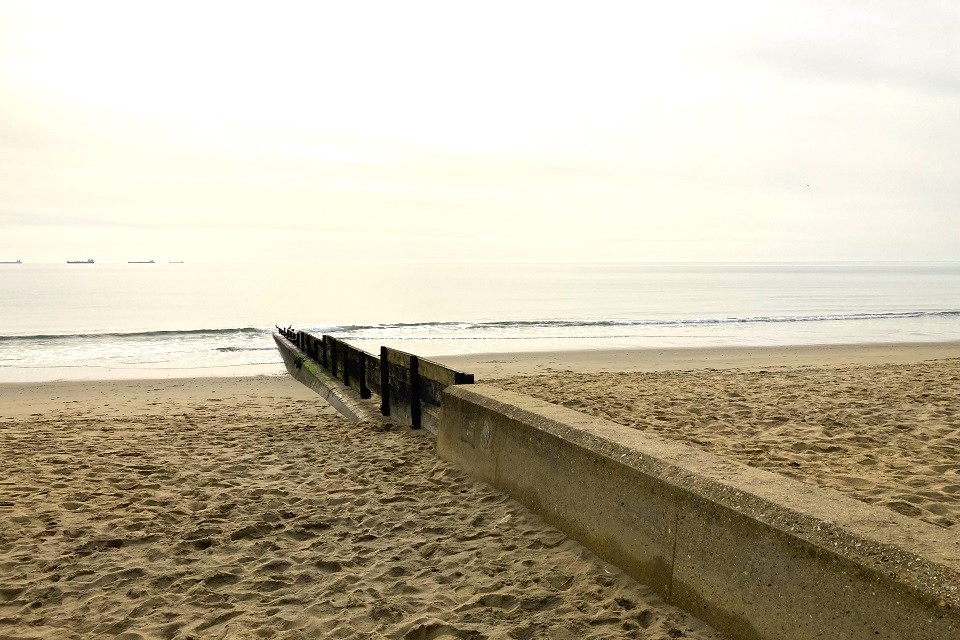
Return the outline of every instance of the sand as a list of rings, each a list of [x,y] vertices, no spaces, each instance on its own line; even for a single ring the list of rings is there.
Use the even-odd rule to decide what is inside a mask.
[[[712,368],[719,369],[768,367],[832,366],[854,364],[908,364],[937,359],[960,358],[960,342],[852,344],[823,345],[708,347],[657,349],[638,349],[634,348],[448,355],[433,358],[454,368],[472,373],[484,380],[525,375],[538,375],[553,371],[590,373],[607,372],[638,372],[684,370]]]
[[[636,367],[630,372],[584,372],[586,362],[595,369],[617,365],[603,359],[603,354],[584,354],[579,362],[571,357],[572,369],[533,376],[532,359],[487,358],[486,367],[497,363],[507,372],[524,374],[496,381],[500,386],[635,428],[654,432],[763,469],[836,490],[937,526],[959,531],[960,513],[960,358],[922,359],[954,352],[952,347],[914,349],[908,345],[883,355],[884,348],[801,349],[778,358],[775,350],[761,350],[752,354],[734,350],[732,359],[704,358],[703,353],[671,354],[687,371],[650,371],[643,356],[621,354],[620,365],[631,358]],[[893,360],[897,364],[861,364],[879,359]],[[553,366],[564,367],[562,358]]]
[[[0,578],[0,638],[368,638],[678,638],[718,638],[716,633],[597,558],[513,501],[435,458],[433,441],[422,432],[342,421],[312,393],[286,377],[62,383],[0,386]]]

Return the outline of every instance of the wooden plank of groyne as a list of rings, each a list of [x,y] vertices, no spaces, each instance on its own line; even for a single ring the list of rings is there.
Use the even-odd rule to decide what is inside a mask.
[[[330,372],[333,377],[337,376],[336,370],[337,368],[337,356],[335,343],[335,339],[329,335],[323,335],[325,358],[327,361],[326,367]]]
[[[367,385],[367,370],[368,355],[367,353],[357,349],[356,351],[358,364],[358,370],[357,374],[359,390],[360,395],[362,399],[369,399],[372,394],[371,390]]]
[[[430,378],[421,375],[420,380],[420,395],[421,401],[425,404],[436,406],[440,406],[443,390],[448,386],[440,383]]]
[[[359,354],[355,348],[344,342],[343,345],[346,365],[344,373],[344,380],[347,385],[359,391],[361,385],[359,377],[360,371],[359,372],[360,363]]]
[[[344,342],[345,356],[344,360],[346,365],[344,372],[344,380],[346,384],[358,392],[363,400],[370,397],[371,392],[367,385],[367,377],[366,370],[368,354]]]
[[[421,428],[422,424],[421,411],[421,380],[419,372],[419,358],[416,356],[410,356],[409,381],[411,424],[412,428],[417,429]]]
[[[380,361],[378,357],[362,351],[365,362],[364,366],[365,374],[365,385],[371,392],[378,395],[382,395]]]
[[[390,363],[388,363],[389,379],[388,394],[391,418],[395,418],[397,422],[411,424],[412,416],[410,408],[409,379],[409,368]]]
[[[389,387],[397,392],[388,400],[389,410],[400,421],[405,421],[415,428],[425,427],[435,433],[439,420],[443,390],[449,386],[459,384],[473,384],[474,375],[457,371],[439,363],[397,350],[383,348],[381,358],[387,360],[391,381]],[[393,380],[394,376],[399,376],[400,380]]]
[[[419,362],[420,374],[422,378],[433,380],[443,386],[447,386],[456,384],[456,375],[458,372],[450,368],[435,362],[421,358]]]
[[[389,415],[401,423],[412,424],[413,414],[411,408],[410,377],[410,370],[411,354],[385,347],[382,352],[387,365],[387,373],[388,381],[386,397],[389,408]]]
[[[744,465],[677,442],[488,385],[458,386],[445,389],[437,446],[438,454],[477,478],[503,490],[602,557],[660,593],[669,602],[687,610],[719,630],[743,640],[937,640],[960,637],[960,539],[955,533],[851,498],[843,494]]]
[[[386,348],[387,361],[391,364],[408,368],[410,363],[411,354],[393,349]]]
[[[444,387],[459,384],[472,384],[474,381],[474,376],[451,368],[431,360],[419,358],[419,366],[421,378],[429,379]]]
[[[350,386],[349,355],[349,346],[345,343],[339,340],[337,341],[339,348],[338,360],[341,364],[341,379],[346,386]]]

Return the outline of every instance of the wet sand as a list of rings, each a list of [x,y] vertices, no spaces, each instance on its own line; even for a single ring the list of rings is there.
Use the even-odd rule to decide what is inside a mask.
[[[434,442],[422,432],[342,421],[312,393],[287,377],[0,385],[0,583],[0,638],[197,638],[216,637],[307,638],[719,638],[716,633],[603,562],[505,496],[468,478],[434,456]]]

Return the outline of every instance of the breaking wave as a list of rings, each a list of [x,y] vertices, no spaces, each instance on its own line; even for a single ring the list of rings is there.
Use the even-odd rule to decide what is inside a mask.
[[[960,317],[960,310],[943,310],[939,311],[922,311],[808,315],[802,316],[768,316],[716,317],[681,319],[624,320],[535,320],[515,321],[395,323],[317,327],[307,328],[312,331],[320,331],[346,338],[353,334],[399,330],[406,332],[419,329],[429,332],[443,330],[464,332],[485,331],[501,332],[512,330],[564,329],[575,328],[662,327],[695,326],[756,323],[794,323],[809,322],[902,319],[929,317]]]
[[[115,338],[136,340],[146,338],[173,338],[192,337],[201,338],[206,337],[242,335],[252,337],[269,335],[271,330],[252,327],[242,327],[240,328],[216,329],[198,329],[136,332],[115,332],[93,333],[63,334],[9,335],[0,335],[0,342],[86,339]]]

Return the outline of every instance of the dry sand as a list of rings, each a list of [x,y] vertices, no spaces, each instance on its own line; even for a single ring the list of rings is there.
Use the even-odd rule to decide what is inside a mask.
[[[635,369],[628,373],[584,373],[584,361],[599,370],[603,355],[584,354],[576,370],[530,376],[532,359],[518,358],[512,372],[527,375],[496,381],[501,386],[642,430],[646,430],[803,481],[840,490],[854,497],[945,528],[960,530],[960,383],[960,358],[921,361],[925,358],[954,353],[956,346],[901,346],[883,354],[884,349],[830,348],[793,351],[794,357],[776,357],[776,350],[761,350],[753,354],[733,351],[733,359],[672,354],[676,361],[687,363],[687,371],[644,371],[644,357],[622,354],[620,365],[631,358]],[[894,360],[898,364],[840,364],[846,362],[871,362],[877,358]],[[501,357],[499,365],[510,371],[511,362]],[[799,361],[807,366],[774,366]]]
[[[0,638],[390,637],[395,638],[718,638],[717,634],[601,561],[502,494],[474,482],[435,457],[433,440],[407,429],[356,425],[338,419],[315,395],[287,377],[0,385]]]
[[[960,342],[935,343],[844,344],[828,345],[707,347],[658,349],[638,349],[634,348],[450,355],[432,358],[454,368],[472,373],[484,380],[525,375],[538,375],[552,371],[579,372],[583,373],[664,371],[712,368],[720,369],[768,367],[831,366],[854,364],[909,364],[935,359],[960,358]]]

